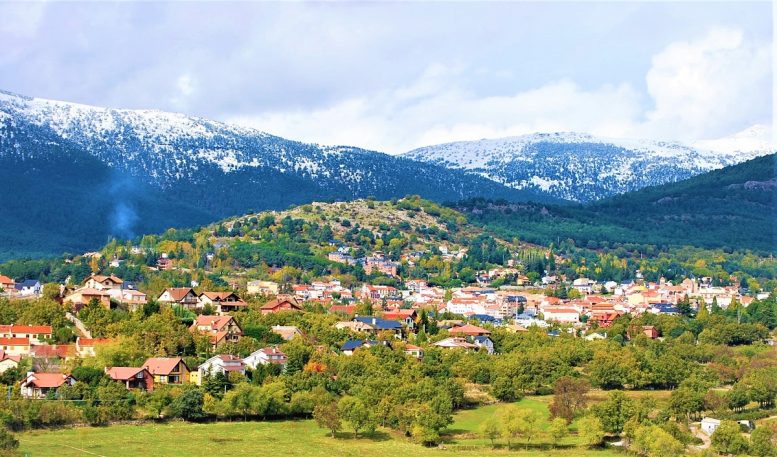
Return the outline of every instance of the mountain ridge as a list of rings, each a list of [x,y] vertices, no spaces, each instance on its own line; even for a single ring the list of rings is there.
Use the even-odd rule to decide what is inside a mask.
[[[110,236],[130,237],[137,233],[156,233],[171,227],[190,227],[255,209],[278,209],[315,200],[348,199],[368,197],[390,199],[416,193],[437,202],[484,195],[512,200],[552,201],[556,199],[537,192],[512,189],[478,176],[376,152],[343,146],[326,147],[289,140],[263,132],[179,114],[144,110],[117,110],[19,96],[5,92],[0,95],[0,182],[9,198],[0,200],[0,244],[4,249],[0,256],[48,255],[93,248]],[[31,239],[25,239],[25,233],[37,234]]]
[[[517,189],[542,191],[565,200],[588,202],[654,185],[679,181],[709,171],[738,163],[772,152],[767,150],[722,152],[703,150],[672,141],[602,138],[575,132],[557,132],[553,133],[538,133],[512,137],[448,143],[420,148],[404,153],[404,157],[466,171]]]

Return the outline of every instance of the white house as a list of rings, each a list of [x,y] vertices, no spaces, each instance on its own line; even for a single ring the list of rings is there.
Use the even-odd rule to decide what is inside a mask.
[[[255,370],[258,365],[273,364],[285,365],[287,359],[285,354],[276,347],[267,347],[255,351],[244,359],[245,365]]]
[[[72,385],[77,381],[69,375],[58,373],[42,373],[28,372],[27,376],[21,383],[21,394],[23,398],[41,399],[46,397],[50,391],[55,390],[65,384]]]
[[[241,358],[231,355],[217,355],[207,360],[200,365],[196,371],[190,373],[190,381],[198,385],[202,385],[203,380],[209,375],[224,374],[231,372],[238,372],[245,375],[245,366],[244,362]]]
[[[713,434],[720,425],[721,421],[720,420],[708,417],[704,417],[701,422],[701,430],[706,434],[710,436]]]
[[[561,323],[570,323],[574,324],[579,322],[579,313],[576,309],[572,308],[553,308],[547,307],[543,309],[543,316],[546,321],[555,321]]]

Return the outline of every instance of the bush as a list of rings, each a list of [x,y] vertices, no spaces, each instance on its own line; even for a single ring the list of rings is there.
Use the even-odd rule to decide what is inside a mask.
[[[188,421],[193,421],[201,419],[206,416],[203,410],[204,402],[204,397],[202,392],[196,388],[188,388],[172,400],[169,410],[172,417],[181,418]]]

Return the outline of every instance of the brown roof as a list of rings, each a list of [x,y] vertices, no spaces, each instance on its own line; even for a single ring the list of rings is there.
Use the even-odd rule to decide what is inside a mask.
[[[142,367],[113,367],[107,370],[107,374],[111,379],[116,380],[125,381],[133,378],[140,372],[146,370]]]
[[[213,292],[208,291],[200,293],[200,296],[204,295],[210,299],[214,301],[222,301],[234,295],[234,297],[239,301],[243,301],[233,292]]]
[[[86,283],[89,279],[94,278],[96,281],[101,283],[106,280],[110,280],[115,283],[118,284],[122,284],[123,280],[114,275],[107,276],[103,275],[94,275],[94,274],[89,277],[86,278],[82,283]]]
[[[180,301],[190,292],[195,295],[193,288],[184,287],[179,288],[170,288],[166,289],[170,294],[174,301]]]
[[[270,310],[275,309],[279,307],[285,303],[289,303],[293,308],[302,309],[301,307],[295,298],[290,296],[278,296],[277,298],[261,306],[261,310]]]
[[[14,284],[14,280],[6,276],[2,275],[0,275],[0,284]]]
[[[146,368],[152,375],[166,375],[172,372],[175,367],[180,363],[186,364],[181,357],[175,357],[171,358],[150,358],[143,364],[143,368]]]

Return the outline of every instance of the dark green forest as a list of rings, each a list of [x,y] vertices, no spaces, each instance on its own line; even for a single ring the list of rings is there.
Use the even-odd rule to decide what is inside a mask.
[[[545,245],[571,239],[576,245],[593,249],[618,247],[627,244],[651,246],[664,250],[670,247],[683,245],[730,250],[748,249],[765,255],[777,252],[775,197],[777,186],[774,154],[694,177],[680,182],[651,187],[585,205],[516,204],[501,200],[473,199],[449,205],[465,213],[470,221],[484,225],[503,236],[515,236],[526,241]]]

